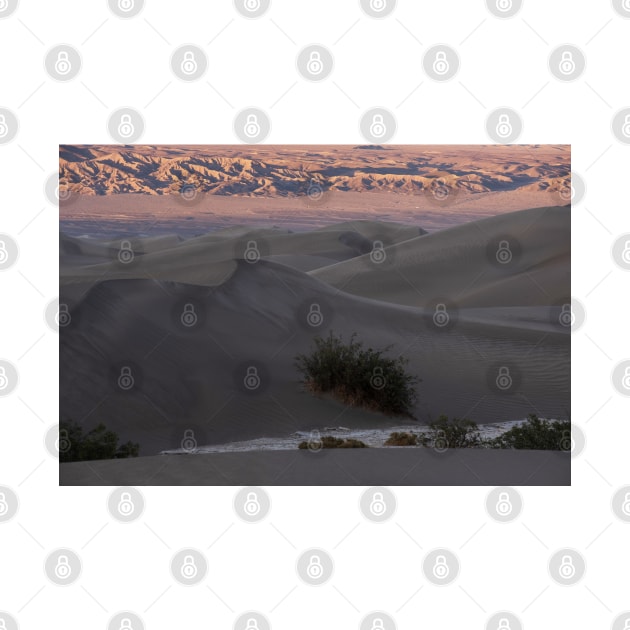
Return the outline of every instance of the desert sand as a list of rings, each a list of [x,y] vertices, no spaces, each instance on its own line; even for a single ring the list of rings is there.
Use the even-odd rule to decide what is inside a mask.
[[[313,458],[292,451],[224,452],[187,456],[158,454],[190,445],[230,451],[232,444],[272,444],[325,430],[386,432],[402,424],[426,425],[442,413],[488,425],[522,420],[531,412],[547,418],[570,418],[570,326],[566,325],[566,306],[570,301],[570,147],[565,145],[481,146],[195,146],[60,146],[60,300],[69,314],[60,327],[60,417],[90,429],[100,423],[141,447],[139,460],[62,464],[61,483],[419,483],[569,483],[568,458],[534,452],[448,451],[456,457],[432,458],[430,449],[375,448],[325,453]],[[304,392],[294,359],[311,348],[314,338],[332,333],[386,350],[389,356],[406,358],[408,372],[420,378],[412,418],[395,417],[342,404],[330,396]],[[335,475],[326,461],[348,473]]]
[[[353,333],[371,347],[391,346],[391,355],[409,358],[409,371],[421,378],[414,417],[425,423],[443,413],[484,423],[518,419],[535,412],[544,417],[567,417],[570,409],[570,334],[558,321],[570,287],[570,208],[556,207],[511,212],[424,235],[418,226],[373,222],[352,222],[307,232],[233,228],[186,240],[170,237],[133,240],[134,261],[124,265],[118,258],[120,243],[63,237],[61,243],[61,301],[68,304],[72,322],[60,332],[60,409],[62,416],[92,427],[101,421],[121,436],[140,443],[142,456],[178,447],[186,431],[192,431],[199,445],[343,426],[394,426],[401,419],[345,406],[332,398],[312,396],[302,390],[294,363],[295,354],[309,350],[313,337],[332,331],[347,338]],[[507,237],[518,244],[508,271],[493,261],[497,243]],[[508,395],[493,386],[500,365],[509,365],[517,386]],[[442,330],[433,325],[437,301],[447,305],[452,324]],[[373,241],[383,240],[386,258],[382,266],[371,261]],[[243,385],[252,366],[261,383],[253,392]],[[261,258],[252,263],[243,258],[250,242],[255,241]],[[189,328],[181,323],[188,304],[193,306],[197,324]],[[126,391],[119,387],[119,378],[127,368],[135,383]],[[323,320],[313,328],[307,319],[315,304]]]
[[[343,485],[434,486],[457,485],[526,486],[571,485],[570,454],[550,451],[515,451],[475,449],[454,449],[440,455],[430,449],[413,448],[359,449],[343,451],[295,452],[281,451],[144,457],[128,460],[111,460],[63,464],[60,468],[60,485],[111,485],[120,486],[143,485],[291,485],[296,486],[311,485],[334,486]]]

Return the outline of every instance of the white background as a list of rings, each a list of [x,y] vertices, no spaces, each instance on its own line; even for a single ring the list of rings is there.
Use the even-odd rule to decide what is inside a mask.
[[[53,626],[66,629],[103,628],[119,609],[140,613],[148,629],[231,627],[238,614],[251,608],[267,614],[274,629],[357,628],[364,614],[377,608],[394,615],[399,628],[482,628],[495,610],[512,610],[529,629],[608,628],[617,614],[628,608],[629,529],[609,509],[613,491],[630,482],[628,403],[611,385],[610,372],[630,351],[621,327],[630,306],[627,276],[611,259],[611,245],[628,227],[627,184],[630,147],[619,144],[609,129],[613,113],[630,104],[626,64],[630,56],[630,21],[617,15],[608,1],[527,0],[517,17],[501,21],[479,0],[400,0],[394,14],[380,21],[364,15],[357,0],[275,1],[262,19],[244,20],[230,1],[148,0],[142,14],[125,21],[114,15],[103,0],[21,1],[16,13],[0,21],[0,105],[16,112],[21,127],[13,143],[0,146],[0,231],[14,236],[21,250],[17,264],[0,275],[2,292],[0,356],[17,365],[21,383],[11,396],[0,399],[0,485],[12,486],[21,500],[17,517],[0,526],[0,608],[15,616],[24,630]],[[503,105],[516,109],[525,121],[520,143],[572,143],[572,168],[586,180],[587,194],[573,209],[573,295],[586,305],[587,322],[572,338],[572,419],[586,434],[586,449],[573,460],[572,488],[521,488],[525,511],[511,524],[495,524],[484,511],[488,488],[395,488],[399,506],[394,518],[380,526],[364,520],[357,505],[362,488],[269,488],[273,508],[265,521],[254,525],[242,523],[232,510],[233,488],[144,488],[146,508],[141,519],[125,526],[111,519],[105,505],[110,488],[58,488],[57,462],[44,448],[44,433],[58,421],[58,336],[45,324],[44,309],[58,293],[58,210],[44,196],[44,181],[58,166],[58,143],[108,143],[107,116],[122,105],[140,109],[147,125],[141,143],[236,143],[231,121],[247,105],[265,109],[273,121],[269,143],[360,143],[360,113],[376,105],[392,109],[398,121],[397,143],[488,143],[484,121],[491,110]],[[313,545],[330,550],[335,560],[335,577],[317,589],[300,583],[294,569],[298,552]],[[210,574],[201,586],[186,588],[172,581],[168,561],[179,548],[191,546],[206,551]],[[421,569],[422,555],[439,545],[456,551],[463,567],[455,584],[440,589],[425,582]],[[49,583],[42,569],[47,552],[62,545],[76,549],[84,564],[79,581],[65,589]],[[574,587],[560,587],[548,577],[547,558],[559,547],[576,547],[587,559],[586,577]],[[328,45],[335,57],[335,72],[321,84],[305,82],[296,72],[295,57],[310,42]],[[461,57],[461,72],[448,83],[433,83],[422,71],[422,51],[437,42],[452,45]],[[81,74],[68,84],[53,82],[44,71],[44,54],[58,42],[76,45],[84,59]],[[210,65],[204,79],[187,85],[170,73],[171,51],[185,42],[205,47]],[[575,82],[561,83],[550,74],[546,60],[554,47],[564,42],[580,46],[587,58],[586,73]]]

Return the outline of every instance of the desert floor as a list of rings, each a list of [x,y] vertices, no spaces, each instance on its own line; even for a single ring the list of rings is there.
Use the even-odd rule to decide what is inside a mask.
[[[357,485],[420,486],[467,485],[520,486],[571,485],[570,454],[552,451],[517,451],[474,449],[453,449],[440,455],[430,449],[410,448],[327,450],[318,452],[300,451],[279,451],[142,457],[135,459],[82,462],[60,465],[60,485],[237,485],[248,486],[263,485],[324,486]]]

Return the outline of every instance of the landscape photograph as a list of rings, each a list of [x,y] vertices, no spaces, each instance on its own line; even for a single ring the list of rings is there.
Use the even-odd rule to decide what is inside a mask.
[[[64,145],[59,146],[59,299],[58,312],[60,385],[59,452],[61,485],[236,485],[241,486],[300,485],[571,485],[571,448],[571,150],[570,145]]]

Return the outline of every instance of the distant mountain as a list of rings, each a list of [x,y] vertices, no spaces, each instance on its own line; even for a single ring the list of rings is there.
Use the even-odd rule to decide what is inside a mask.
[[[341,191],[385,191],[408,194],[438,187],[471,193],[520,190],[570,190],[570,148],[565,146],[537,147],[483,147],[363,146],[301,147],[292,145],[252,147],[244,146],[177,146],[91,145],[81,146],[61,145],[60,150],[60,190],[85,195],[106,195],[124,193],[163,195],[182,193],[188,188],[208,194],[259,197],[294,197],[306,195],[317,189]]]

